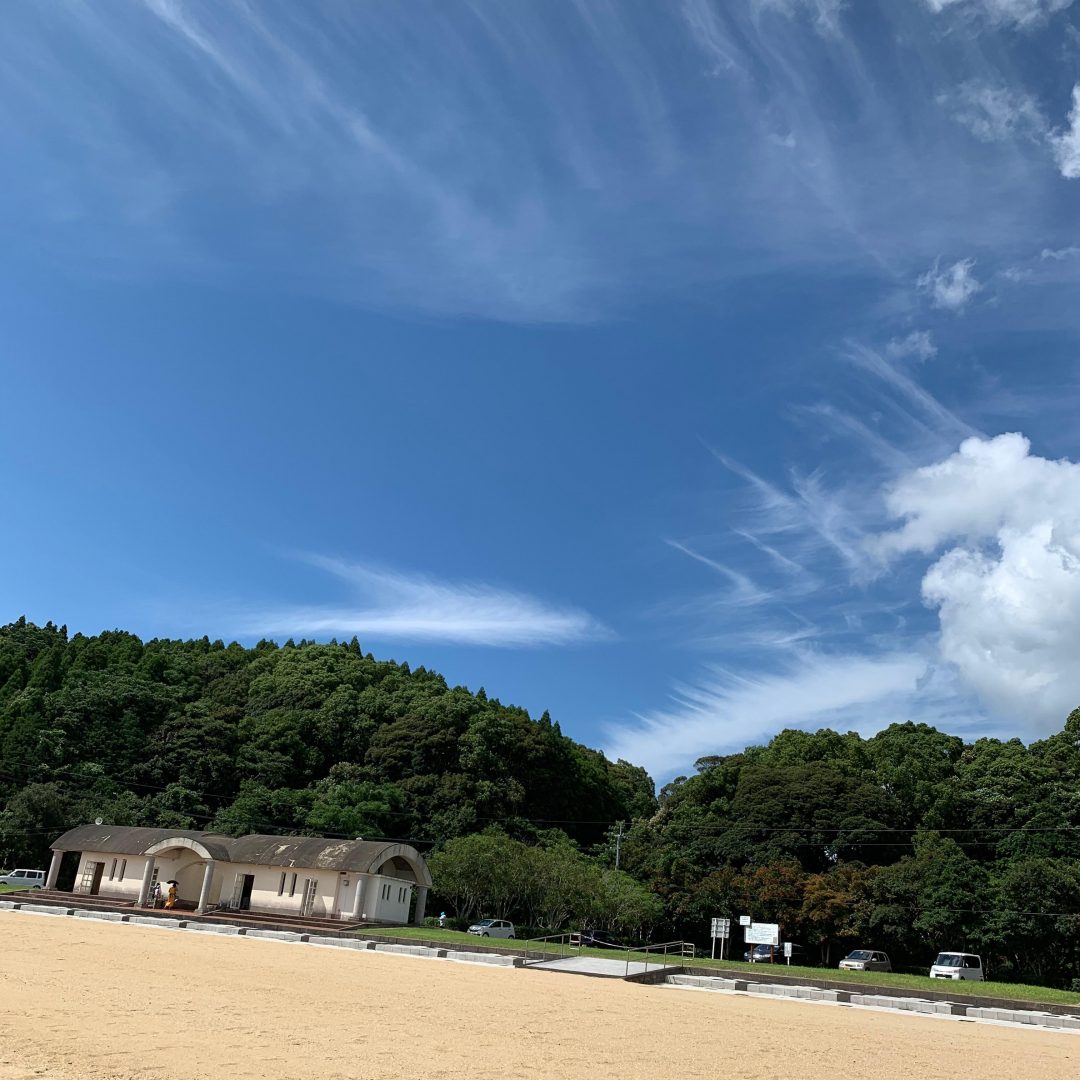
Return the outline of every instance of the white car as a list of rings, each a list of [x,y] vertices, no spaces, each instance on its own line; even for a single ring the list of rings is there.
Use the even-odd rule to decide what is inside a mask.
[[[487,919],[471,925],[468,929],[468,933],[476,936],[509,939],[515,938],[515,929],[513,923],[505,920]]]
[[[46,878],[46,872],[42,870],[36,870],[21,868],[0,876],[0,884],[21,887],[27,889],[39,889],[44,886]]]
[[[857,949],[848,954],[846,958],[839,963],[839,970],[891,972],[891,963],[888,956],[884,952],[862,949]]]
[[[940,953],[931,967],[929,974],[931,978],[938,979],[977,981],[984,981],[985,976],[982,960],[978,955],[963,953]]]

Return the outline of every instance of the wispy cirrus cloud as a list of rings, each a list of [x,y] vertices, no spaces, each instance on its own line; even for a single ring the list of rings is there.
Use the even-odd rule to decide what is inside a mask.
[[[1080,255],[1080,246],[1072,245],[1061,248],[1053,249],[1045,248],[1040,252],[1039,259],[1044,262],[1048,261],[1057,262],[1061,262],[1075,258]]]
[[[984,18],[995,24],[1010,24],[1017,27],[1027,27],[1040,22],[1057,13],[1064,11],[1072,5],[1073,0],[924,0],[930,10],[937,13],[953,10],[964,15]]]
[[[1016,138],[1025,138],[1037,142],[1046,138],[1047,123],[1036,100],[1023,89],[1006,86],[997,86],[984,82],[966,82],[949,92],[940,94],[938,100],[955,118],[978,138],[986,142],[993,142]]]
[[[988,143],[1014,141],[1028,142],[1049,151],[1062,177],[1069,179],[1080,179],[1080,83],[1073,87],[1071,104],[1064,126],[1054,128],[1047,119],[1035,99],[1021,87],[993,86],[984,82],[967,82],[946,93],[939,94],[937,101],[950,111],[955,120],[967,128],[979,139]]]
[[[804,15],[810,19],[817,30],[824,34],[837,34],[840,29],[841,14],[848,5],[847,0],[751,0],[759,12],[776,12],[791,18]]]
[[[815,728],[826,726],[840,731],[855,730],[867,736],[893,722],[906,722],[914,713],[953,731],[969,726],[972,718],[952,696],[939,690],[926,657],[911,652],[877,655],[830,655],[801,649],[794,655],[788,653],[777,671],[736,674],[725,670],[707,670],[698,681],[675,687],[670,707],[640,715],[623,725],[609,729],[605,750],[610,756],[644,763],[653,775],[666,779],[688,768],[695,759],[706,754],[738,752],[748,745],[760,744],[785,727]],[[977,725],[984,730],[988,725],[979,718]]]
[[[371,306],[525,322],[591,322],[627,310],[638,297],[728,287],[750,275],[813,267],[817,273],[865,276],[887,287],[950,246],[981,253],[990,241],[1029,239],[1027,212],[1042,205],[1038,162],[1004,154],[990,169],[955,139],[936,99],[946,85],[1007,87],[996,51],[938,34],[941,19],[922,3],[869,0],[858,7],[833,0],[686,0],[676,7],[577,3],[512,10],[492,0],[459,5],[321,7],[283,2],[198,4],[152,0],[120,7],[71,3],[24,6],[7,13],[10,49],[0,70],[0,173],[10,240],[23,236],[25,253],[79,273],[198,275],[226,287],[236,280]],[[1004,92],[967,105],[980,132],[1020,131],[1024,109]],[[856,34],[864,10],[881,32]],[[917,45],[931,33],[940,39],[933,51]],[[909,73],[900,83],[886,76],[900,67]]]
[[[727,603],[712,603],[713,591],[704,585],[696,597],[670,609],[692,627],[692,642],[704,655],[699,672],[675,686],[670,705],[636,715],[609,729],[609,752],[644,762],[665,779],[704,754],[734,751],[764,740],[784,726],[829,727],[869,734],[894,721],[918,720],[979,734],[997,729],[997,706],[938,643],[932,613],[924,606],[921,582],[925,569],[898,562],[895,551],[882,546],[899,512],[892,487],[930,462],[946,459],[964,439],[981,439],[976,429],[917,380],[913,367],[894,361],[918,355],[930,343],[916,332],[892,353],[851,340],[833,358],[849,372],[843,381],[849,401],[831,400],[795,407],[791,414],[811,441],[801,444],[817,464],[812,470],[788,468],[783,479],[768,478],[715,450],[711,451],[740,486],[723,500],[732,531],[678,549],[728,581]]]
[[[1040,736],[1057,727],[1080,700],[1080,681],[1071,658],[1080,628],[1080,463],[1041,457],[1019,433],[988,437],[916,379],[940,371],[893,364],[881,351],[848,341],[837,357],[852,368],[848,407],[828,400],[792,412],[807,433],[819,435],[818,467],[806,476],[792,469],[779,481],[716,454],[743,487],[742,497],[725,493],[725,508],[747,546],[740,552],[730,544],[692,551],[698,561],[755,582],[754,603],[695,610],[694,641],[705,654],[698,673],[675,685],[669,705],[636,715],[609,729],[608,750],[647,763],[662,779],[684,770],[700,755],[736,751],[789,726],[873,732],[894,721],[919,720],[956,732]],[[1009,394],[1003,408],[1033,416],[1045,411],[1036,390],[1028,401]]]
[[[549,604],[532,596],[475,582],[445,582],[426,576],[322,556],[306,555],[301,560],[334,576],[348,587],[351,599],[340,605],[291,605],[250,609],[233,617],[233,632],[247,637],[278,635],[323,637],[361,635],[371,638],[514,648],[547,646],[608,639],[613,635],[603,624],[578,608]]]

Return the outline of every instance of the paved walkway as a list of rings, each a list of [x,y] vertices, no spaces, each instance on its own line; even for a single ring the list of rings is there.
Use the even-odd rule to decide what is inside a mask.
[[[608,959],[590,956],[573,956],[554,959],[537,963],[531,961],[526,965],[530,969],[562,972],[614,978],[622,978],[626,976],[644,973],[647,969],[646,963],[640,962],[632,962],[628,965],[625,959]],[[648,965],[649,970],[657,971],[659,966],[655,963]]]

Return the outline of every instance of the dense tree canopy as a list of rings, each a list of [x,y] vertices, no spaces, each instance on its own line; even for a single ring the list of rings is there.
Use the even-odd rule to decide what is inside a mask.
[[[143,642],[127,632],[87,637],[19,621],[0,631],[0,862],[43,862],[51,839],[65,827],[99,817],[118,824],[217,829],[229,832],[278,831],[407,839],[426,848],[497,824],[510,835],[528,840],[556,825],[564,837],[586,846],[602,840],[606,822],[653,814],[654,786],[644,771],[575,743],[546,715],[535,721],[523,710],[446,683],[438,674],[365,655],[358,644],[260,643],[252,649],[204,640]]]
[[[887,949],[898,966],[926,964],[941,948],[979,951],[997,976],[1067,985],[1080,978],[1080,709],[1067,718],[1061,731],[1033,744],[984,738],[970,743],[917,723],[894,724],[870,738],[831,731],[784,730],[766,745],[700,759],[695,774],[671,781],[655,799],[652,782],[640,767],[612,761],[562,735],[557,723],[448,683],[435,673],[365,655],[358,644],[260,643],[252,648],[207,641],[143,641],[120,631],[88,637],[20,621],[0,629],[0,862],[44,865],[50,839],[67,827],[99,816],[118,824],[399,838],[419,844],[433,859],[437,901],[462,917],[506,914],[527,924],[555,928],[581,921],[636,936],[652,931],[705,943],[709,918],[744,914],[782,924],[784,936],[813,948],[827,964],[853,945]]]
[[[1032,979],[1066,985],[1080,979],[1080,712],[1067,718],[1062,732],[1034,744],[983,738],[969,744],[918,723],[894,724],[869,739],[828,731],[783,731],[766,745],[732,755],[701,758],[695,775],[678,778],[662,790],[656,815],[635,821],[621,843],[623,867],[664,898],[672,931],[699,937],[710,916],[746,914],[782,924],[785,936],[818,948],[823,962],[836,962],[838,950],[857,944],[890,950],[895,963],[922,966],[940,949],[973,950],[988,956],[996,977]]]

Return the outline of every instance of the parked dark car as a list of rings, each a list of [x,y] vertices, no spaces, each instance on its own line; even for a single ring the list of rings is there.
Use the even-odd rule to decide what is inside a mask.
[[[753,963],[768,963],[787,964],[783,945],[774,946],[766,944],[758,944],[744,954],[743,961]],[[805,965],[807,961],[807,954],[805,948],[792,942],[792,948],[791,963]]]
[[[582,929],[579,933],[581,945],[591,947],[616,947],[618,944],[614,939],[613,935],[606,931]]]

